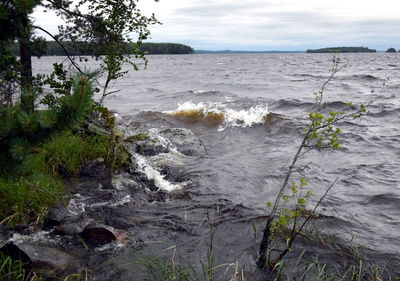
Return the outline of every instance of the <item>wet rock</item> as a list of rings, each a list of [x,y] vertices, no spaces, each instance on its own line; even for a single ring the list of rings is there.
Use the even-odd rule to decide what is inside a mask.
[[[2,248],[6,243],[7,245],[7,241],[9,239],[5,236],[7,235],[4,235],[3,230],[4,232],[4,226],[2,225],[0,225],[0,248]]]
[[[95,124],[91,122],[89,122],[86,124],[87,128],[86,129],[88,133],[98,135],[110,135],[110,132],[106,129],[101,126],[101,124]]]
[[[120,190],[129,189],[127,190],[138,188],[140,187],[140,184],[135,181],[129,173],[120,173],[122,174],[115,175],[112,179],[112,185],[114,189]]]
[[[104,159],[100,157],[96,159],[88,162],[82,169],[80,175],[81,177],[85,177],[93,179],[95,179],[98,181],[98,185],[102,186],[104,188],[111,188],[112,186],[111,179],[112,181],[112,172],[111,168],[107,165],[106,164]]]
[[[166,202],[168,200],[169,196],[170,195],[166,192],[161,190],[157,190],[159,191],[153,193],[149,195],[148,202]]]
[[[206,150],[201,141],[189,129],[181,128],[173,128],[164,130],[154,129],[156,128],[150,129],[143,127],[136,128],[132,128],[125,131],[125,141],[131,146],[131,150],[139,154],[146,156],[153,156],[162,153],[166,153],[170,152],[171,147],[176,147],[179,152],[188,156],[201,156],[205,154]]]
[[[159,188],[155,185],[155,181],[153,179],[149,179],[143,172],[139,171],[139,170],[138,166],[134,169],[129,170],[129,174],[127,176],[128,181],[132,181],[136,182],[137,185],[133,184],[133,182],[127,185],[123,185],[127,180],[119,179],[116,178],[114,182],[114,187],[118,189],[123,189],[120,187],[128,187],[129,190],[141,188],[148,189],[152,191],[157,191]]]
[[[105,219],[105,223],[108,224],[112,225],[117,228],[122,229],[128,229],[134,227],[136,225],[129,220],[125,218],[121,217],[116,217],[112,215],[110,215],[110,217]]]
[[[135,224],[143,224],[149,222],[158,220],[157,219],[157,217],[151,216],[132,216],[127,218],[129,221]]]
[[[88,242],[95,245],[101,245],[109,243],[115,241],[123,242],[129,238],[127,234],[123,230],[119,230],[107,225],[97,224],[88,224],[84,229],[80,235]]]
[[[45,219],[45,222],[46,226],[51,227],[59,225],[65,220],[66,220],[69,215],[68,209],[65,207],[61,205],[56,205],[55,207],[49,210]]]
[[[125,231],[121,230],[117,230],[115,231],[116,239],[117,241],[121,243],[125,243],[129,241],[129,237],[127,233]]]
[[[59,225],[54,229],[54,233],[60,235],[65,235],[69,236],[76,235],[82,232],[83,229],[79,223],[68,223],[70,224]]]
[[[170,150],[166,147],[160,144],[154,140],[146,140],[144,141],[139,141],[135,143],[135,152],[142,155],[147,156],[153,156],[162,153],[168,153]]]
[[[68,274],[75,273],[79,272],[79,267],[74,257],[67,253],[59,250],[55,248],[25,243],[13,244],[15,243],[9,243],[1,248],[1,251],[9,256],[14,259],[18,259],[28,264],[34,269],[38,269],[42,271],[45,275],[50,276],[64,276]]]
[[[184,167],[176,165],[177,166],[169,165],[159,165],[160,171],[161,173],[168,181],[177,183],[190,181],[192,179],[186,173],[186,167]]]
[[[188,156],[201,156],[206,154],[206,150],[200,139],[195,135],[188,129],[182,128],[173,128],[171,129],[167,129],[159,132],[164,136],[170,140],[172,144],[176,146],[177,150],[181,153]]]
[[[89,162],[85,165],[81,171],[81,176],[91,177],[94,178],[103,177],[107,172],[105,161],[103,158],[100,157],[96,159]]]

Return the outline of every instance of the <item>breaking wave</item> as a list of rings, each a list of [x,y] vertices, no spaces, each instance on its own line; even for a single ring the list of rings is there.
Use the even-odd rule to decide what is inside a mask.
[[[195,103],[188,101],[189,102],[179,103],[176,110],[163,112],[169,115],[191,122],[205,121],[214,125],[219,125],[218,130],[221,131],[229,127],[250,127],[256,124],[263,124],[269,113],[268,106],[267,104],[253,106],[247,109],[233,109],[226,106],[226,104],[220,103],[202,103],[204,102]]]

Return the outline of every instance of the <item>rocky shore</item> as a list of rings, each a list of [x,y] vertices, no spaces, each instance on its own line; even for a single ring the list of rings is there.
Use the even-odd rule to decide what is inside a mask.
[[[140,226],[148,223],[180,232],[190,231],[187,222],[181,217],[146,216],[146,210],[174,199],[190,197],[188,186],[194,183],[185,167],[185,161],[189,158],[203,157],[207,152],[200,140],[188,129],[175,128],[160,130],[135,123],[127,124],[120,119],[118,129],[124,134],[124,145],[131,157],[128,166],[113,172],[106,166],[103,159],[99,158],[85,164],[79,177],[66,178],[68,193],[63,201],[43,215],[44,222],[31,225],[0,226],[0,250],[15,259],[21,259],[32,269],[51,280],[75,274],[81,274],[85,270],[90,270],[92,263],[100,263],[93,256],[98,256],[100,252],[111,251],[123,247],[134,247],[144,241],[155,238],[154,232]]]

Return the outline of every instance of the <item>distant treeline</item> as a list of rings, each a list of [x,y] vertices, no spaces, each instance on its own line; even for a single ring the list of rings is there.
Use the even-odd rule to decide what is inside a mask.
[[[191,47],[186,45],[175,43],[143,43],[139,48],[146,54],[189,54],[194,53],[194,49]],[[92,50],[97,48],[95,47],[91,48],[91,46],[85,43],[73,44],[69,42],[63,42],[63,47],[67,50],[68,54],[72,56],[89,55],[94,54],[85,50]],[[65,56],[65,52],[61,46],[57,42],[53,41],[47,41],[45,47],[41,52],[43,56]],[[13,55],[19,55],[19,48],[17,44],[14,44],[11,48]]]
[[[216,51],[210,50],[195,50],[195,53],[198,54],[256,54],[263,53],[261,54],[276,53],[304,53],[304,51],[281,51],[277,50],[267,51],[251,51],[231,50],[220,50]]]
[[[313,49],[309,49],[305,52],[310,53],[376,53],[376,50],[374,49],[370,49],[367,47],[328,47],[330,48]]]
[[[143,43],[141,47],[140,48],[141,50],[148,54],[189,54],[194,53],[194,49],[191,47],[187,45],[180,44],[174,43]]]

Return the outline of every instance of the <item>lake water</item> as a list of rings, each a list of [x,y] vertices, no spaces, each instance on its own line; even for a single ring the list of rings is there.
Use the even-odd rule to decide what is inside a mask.
[[[185,127],[191,130],[202,142],[208,151],[205,157],[189,159],[185,168],[193,174],[193,184],[185,187],[192,193],[192,199],[182,203],[172,202],[164,211],[181,216],[189,206],[212,206],[222,202],[232,213],[237,206],[244,215],[263,216],[269,213],[265,202],[272,201],[282,183],[289,164],[303,136],[303,127],[306,123],[309,111],[314,110],[313,92],[318,91],[329,76],[332,65],[332,56],[328,54],[299,54],[162,55],[149,57],[148,69],[136,72],[132,70],[112,87],[121,91],[106,98],[106,105],[120,115],[155,128]],[[342,54],[340,66],[345,66],[326,87],[324,97],[327,110],[338,111],[345,109],[344,102],[363,103],[376,99],[369,109],[369,114],[360,120],[346,122],[338,126],[342,129],[342,150],[311,151],[303,155],[296,167],[294,177],[302,175],[306,178],[314,194],[308,207],[312,207],[334,179],[340,178],[317,212],[324,215],[320,226],[323,233],[341,241],[351,241],[369,251],[369,258],[394,265],[399,261],[400,245],[400,68],[400,56],[396,54]],[[217,252],[228,257],[229,262],[248,256],[258,248],[250,237],[251,225],[232,226],[233,216],[228,216],[220,238],[216,238],[219,244]],[[37,72],[48,72],[53,62],[62,58],[48,57],[33,61]],[[259,241],[263,222],[258,220],[258,236],[255,240]],[[95,63],[88,63],[88,67],[94,67]],[[193,241],[186,236],[185,241]],[[201,220],[199,211],[197,221]]]

